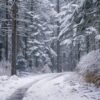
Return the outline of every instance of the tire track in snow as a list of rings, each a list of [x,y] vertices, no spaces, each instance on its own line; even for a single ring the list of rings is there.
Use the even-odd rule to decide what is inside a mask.
[[[18,89],[7,99],[5,100],[22,100],[28,89],[33,85],[34,85],[39,82],[43,81],[46,82],[44,81],[49,81],[59,77],[65,74],[60,73],[58,74],[51,75],[51,73],[49,76],[47,75],[35,80],[35,81],[32,82],[27,85],[25,85],[25,86]]]
[[[25,85],[25,86],[18,89],[7,99],[5,100],[22,100],[26,92],[31,86],[39,81],[39,79],[35,81],[30,83],[27,85]]]

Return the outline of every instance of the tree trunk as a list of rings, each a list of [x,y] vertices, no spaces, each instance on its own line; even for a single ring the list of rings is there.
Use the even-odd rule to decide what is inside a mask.
[[[86,53],[89,53],[90,44],[89,41],[89,36],[86,36]]]
[[[17,3],[16,5],[17,0],[13,0],[12,14],[12,18],[13,16],[12,21],[12,64],[11,75],[17,74],[16,73],[16,58],[17,44],[17,39],[16,32],[17,34],[16,30],[17,28],[16,23],[17,9]]]
[[[80,47],[80,43],[77,44],[78,52],[77,57],[78,63],[80,60],[81,54]]]
[[[6,38],[5,49],[5,53],[6,61],[8,61],[8,17],[9,19],[8,14],[8,0],[6,0],[6,25],[5,23],[6,27]]]
[[[60,42],[61,41],[57,40],[57,72],[61,72],[62,70],[61,66],[60,65]],[[57,23],[57,27],[58,25],[57,30],[57,38],[59,36],[60,30],[60,24],[58,20]],[[57,12],[59,15],[60,11],[60,4],[59,0],[57,0]]]

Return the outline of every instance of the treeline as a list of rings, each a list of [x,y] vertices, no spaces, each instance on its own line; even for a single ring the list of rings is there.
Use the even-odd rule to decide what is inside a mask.
[[[5,61],[5,63],[9,61],[9,62],[13,62],[11,64],[11,72],[12,74],[16,74],[16,69],[20,70],[24,70],[31,71],[29,70],[40,71],[44,71],[44,73],[46,69],[54,70],[53,63],[52,65],[53,60],[51,59],[55,58],[56,60],[56,53],[51,46],[56,40],[55,34],[53,33],[56,33],[56,27],[55,22],[56,24],[55,18],[56,10],[55,12],[53,4],[49,1],[47,0],[43,1],[39,0],[35,1],[36,0],[3,0],[5,1],[0,1],[0,19],[1,17],[0,23],[1,28],[0,26],[1,50],[1,60]]]
[[[93,50],[100,49],[100,42],[99,38],[100,30],[100,1],[98,0],[83,0],[85,1],[77,0],[24,0],[0,0],[0,60],[6,62],[4,63],[9,62],[11,63],[11,71],[12,75],[16,73],[16,69],[20,71],[22,70],[25,71],[30,71],[39,72],[37,71],[46,72],[60,72],[65,71],[74,70],[77,64],[80,60],[81,56]],[[7,64],[5,68],[8,68]]]
[[[63,6],[62,11],[60,15],[61,19],[61,31],[59,37],[59,38],[62,42],[63,39],[62,45],[64,42],[64,44],[67,43],[67,48],[69,47],[69,53],[70,52],[67,60],[71,59],[70,60],[69,62],[70,69],[72,66],[72,70],[74,65],[74,68],[80,60],[82,56],[90,52],[90,51],[100,49],[100,17],[100,1],[98,0],[83,0],[85,1],[77,0],[78,1],[73,0],[69,0],[67,6]]]

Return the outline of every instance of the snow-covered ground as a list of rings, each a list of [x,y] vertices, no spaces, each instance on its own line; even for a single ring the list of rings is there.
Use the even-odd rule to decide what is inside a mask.
[[[33,76],[23,77],[25,78],[22,77],[20,78],[16,76],[9,77],[7,76],[1,76],[0,79],[0,100],[5,100],[10,96],[18,89],[28,85],[29,84],[33,83],[33,81],[37,81],[36,80],[43,77],[45,75],[40,75],[42,76]]]
[[[0,100],[100,100],[100,88],[97,88],[92,85],[89,85],[84,82],[81,78],[81,77],[76,74],[77,73],[71,72],[68,72],[64,73],[59,73],[39,75],[31,76],[24,78],[19,78],[15,76],[11,77],[4,76],[0,77]],[[19,96],[18,98],[16,97]]]

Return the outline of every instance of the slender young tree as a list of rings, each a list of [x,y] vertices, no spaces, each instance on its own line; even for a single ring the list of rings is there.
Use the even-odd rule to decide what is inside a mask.
[[[6,35],[5,42],[6,40],[5,45],[5,53],[6,61],[8,61],[8,0],[6,0],[6,21],[5,25],[6,29]]]
[[[60,42],[58,38],[57,43],[57,71],[60,72],[62,71],[60,64]],[[58,20],[57,22],[57,38],[59,36],[60,30],[60,24]],[[59,15],[60,11],[60,2],[61,1],[57,0],[57,12]]]
[[[16,37],[17,31],[16,33],[17,27],[17,23],[16,19],[17,15],[17,0],[13,0],[12,13],[12,66],[11,73],[12,75],[16,74],[16,58],[17,44],[17,35]]]

